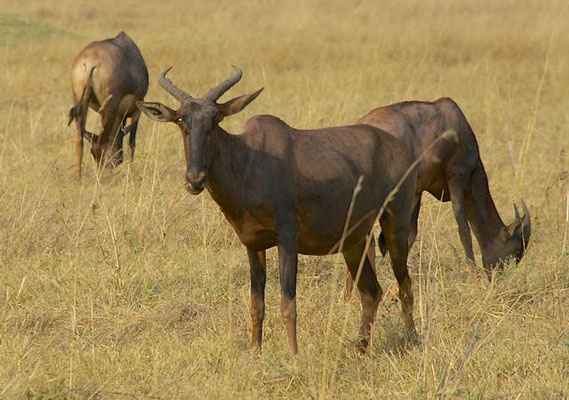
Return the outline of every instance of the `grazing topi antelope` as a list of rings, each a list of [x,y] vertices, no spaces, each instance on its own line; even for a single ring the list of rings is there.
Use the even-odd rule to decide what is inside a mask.
[[[489,280],[492,275],[492,270],[510,257],[519,263],[530,240],[531,228],[530,214],[524,200],[521,201],[524,214],[521,217],[514,203],[515,220],[508,225],[504,224],[497,211],[489,190],[488,180],[480,157],[478,145],[474,134],[462,111],[454,101],[449,98],[442,98],[434,102],[424,102],[414,101],[398,103],[375,109],[359,119],[356,124],[368,124],[383,130],[405,142],[412,150],[416,159],[430,148],[430,154],[421,160],[418,166],[416,194],[410,229],[409,248],[413,243],[417,233],[417,224],[422,192],[426,191],[442,201],[451,201],[455,218],[458,224],[459,235],[469,263],[475,264],[470,231],[471,227],[481,249],[483,264]],[[431,148],[433,144],[446,130],[455,130],[459,142],[441,141]],[[379,239],[381,252],[387,251],[382,233]],[[351,292],[350,279],[347,275],[346,296]]]
[[[142,56],[137,46],[126,33],[121,32],[114,38],[91,43],[76,56],[72,66],[72,91],[75,105],[69,111],[69,124],[75,119],[77,128],[76,150],[78,162],[78,177],[82,175],[83,141],[85,137],[91,144],[91,152],[95,160],[102,166],[108,161],[113,166],[120,164],[123,159],[123,136],[129,132],[129,143],[131,158],[134,157],[137,129],[140,113],[136,106],[136,102],[144,99],[148,88],[148,72]],[[89,132],[84,128],[89,107],[101,114],[102,131],[99,135]],[[126,126],[126,118],[130,118],[130,125]]]

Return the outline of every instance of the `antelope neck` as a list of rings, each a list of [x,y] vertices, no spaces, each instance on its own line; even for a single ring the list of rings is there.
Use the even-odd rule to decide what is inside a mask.
[[[251,158],[251,151],[243,139],[241,135],[234,135],[227,132],[218,125],[209,136],[208,151],[208,175],[207,188],[215,201],[225,212],[225,208],[232,208],[236,205],[242,203],[247,194],[243,182],[246,177],[246,170]]]
[[[488,188],[482,188],[480,192],[473,196],[474,200],[469,206],[467,210],[469,222],[480,246],[483,256],[489,252],[503,245],[500,236],[500,232],[505,229],[505,225],[502,220],[496,208]]]

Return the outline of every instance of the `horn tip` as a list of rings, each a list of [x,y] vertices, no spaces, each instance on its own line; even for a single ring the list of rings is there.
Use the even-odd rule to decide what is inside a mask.
[[[514,218],[517,220],[521,219],[520,218],[519,210],[518,209],[515,203],[513,203]]]
[[[161,72],[160,76],[165,77],[165,76],[173,67],[173,65],[166,68],[166,69]]]
[[[522,207],[524,211],[524,214],[529,214],[529,210],[527,206],[527,205],[523,199],[521,199]]]

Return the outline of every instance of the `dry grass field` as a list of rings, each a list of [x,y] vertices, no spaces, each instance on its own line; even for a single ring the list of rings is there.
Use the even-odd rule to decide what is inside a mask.
[[[569,399],[569,218],[567,214],[569,185],[569,11],[565,1],[421,0],[348,2],[339,0],[301,1],[140,1],[0,0],[0,391],[1,399],[364,398],[528,398]],[[73,56],[91,41],[114,36],[124,29],[140,46],[152,79],[146,100],[176,104],[156,83],[159,71],[172,64],[171,79],[197,96],[230,74],[232,62],[244,68],[244,78],[225,98],[266,87],[262,95],[241,114],[223,121],[223,127],[235,133],[249,116],[271,113],[300,128],[348,124],[374,107],[409,99],[430,100],[449,95],[460,105],[476,132],[494,200],[505,222],[513,220],[512,202],[524,197],[532,213],[532,242],[519,266],[508,265],[491,285],[480,271],[470,271],[465,264],[451,207],[424,196],[418,238],[409,258],[415,294],[415,317],[421,344],[406,344],[394,278],[387,258],[378,260],[378,275],[384,291],[368,354],[361,357],[355,345],[360,309],[358,295],[346,304],[342,297],[344,264],[341,256],[299,258],[298,297],[300,354],[291,358],[280,313],[276,250],[269,251],[264,348],[260,357],[249,351],[249,272],[245,250],[209,195],[191,196],[183,189],[184,159],[180,134],[174,124],[157,124],[142,116],[135,161],[97,175],[89,156],[81,183],[75,177],[74,128],[66,125],[71,102],[70,69]],[[90,114],[91,129],[100,122],[95,114]]]

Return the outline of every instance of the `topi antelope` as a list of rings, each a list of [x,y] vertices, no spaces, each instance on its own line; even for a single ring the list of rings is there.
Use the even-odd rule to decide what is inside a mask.
[[[239,136],[228,133],[218,124],[226,117],[241,111],[260,94],[261,90],[221,103],[216,101],[242,78],[242,71],[234,66],[235,74],[200,98],[195,98],[174,85],[166,76],[169,69],[161,73],[158,83],[182,104],[176,111],[156,102],[137,102],[139,109],[156,122],[175,122],[181,130],[186,158],[185,185],[190,193],[196,195],[207,189],[247,249],[250,267],[252,343],[254,348],[261,349],[266,273],[266,249],[278,246],[281,295],[281,312],[286,328],[291,354],[297,354],[296,318],[296,283],[298,254],[324,255],[341,251],[354,280],[362,263],[357,286],[361,295],[362,309],[359,344],[363,351],[367,346],[371,328],[382,293],[368,256],[364,257],[367,237],[386,197],[400,181],[400,187],[379,218],[389,248],[393,270],[399,284],[399,295],[407,329],[412,336],[416,334],[412,315],[413,297],[406,263],[408,250],[407,246],[416,175],[411,154],[405,145],[396,138],[376,128],[366,125],[345,126],[311,130],[296,130],[277,117],[266,115],[252,117],[245,124]]]
[[[98,164],[103,165],[108,160],[113,167],[123,161],[123,136],[129,132],[129,143],[131,158],[134,157],[137,129],[140,113],[136,106],[136,102],[144,99],[148,88],[148,72],[143,58],[137,46],[126,33],[121,32],[114,38],[91,43],[78,54],[72,64],[72,91],[75,105],[69,111],[69,125],[75,118],[77,129],[76,151],[78,162],[78,176],[82,177],[83,139],[86,138],[91,144],[91,153]],[[101,115],[102,132],[98,135],[88,132],[85,128],[87,114],[89,106]],[[126,118],[130,118],[130,125],[126,126]]]
[[[359,119],[357,123],[370,125],[381,129],[402,140],[411,148],[416,159],[422,154],[447,130],[453,130],[457,133],[458,143],[443,141],[434,146],[428,155],[422,159],[418,166],[418,172],[415,203],[412,215],[409,243],[409,248],[413,243],[417,233],[417,224],[422,192],[426,191],[442,201],[451,201],[455,218],[458,224],[459,235],[468,261],[474,265],[474,256],[470,232],[471,227],[481,249],[483,265],[489,279],[491,279],[493,269],[509,258],[519,262],[522,257],[530,239],[531,229],[530,215],[525,202],[521,201],[524,214],[521,217],[514,203],[515,220],[510,225],[505,225],[499,215],[490,194],[487,177],[480,156],[477,141],[469,124],[458,105],[450,98],[443,98],[433,102],[403,102],[375,109]],[[381,234],[379,240],[382,253],[386,251],[384,236]],[[350,283],[345,291],[348,296],[351,291]]]

